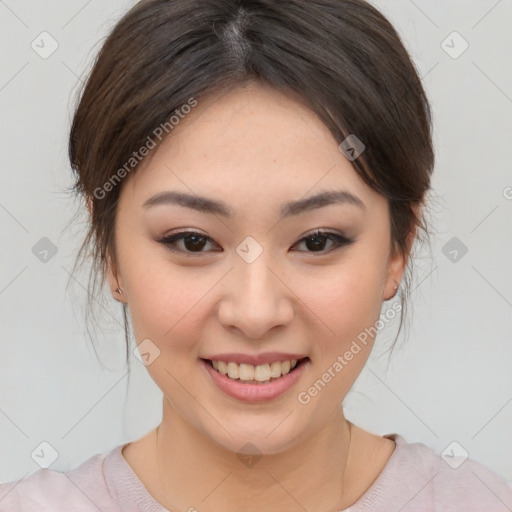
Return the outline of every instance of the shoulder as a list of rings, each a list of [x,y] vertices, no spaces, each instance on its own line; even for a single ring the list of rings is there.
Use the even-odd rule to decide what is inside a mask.
[[[81,512],[102,510],[107,511],[118,511],[113,500],[111,500],[103,472],[103,464],[108,455],[118,449],[117,447],[110,452],[94,455],[73,470],[64,473],[49,469],[41,469],[16,481],[0,484],[0,512],[49,512],[68,511]]]
[[[396,446],[395,451],[383,471],[370,490],[377,491],[372,493],[372,500],[378,499],[399,504],[411,512],[436,511],[450,512],[461,511],[467,512],[494,511],[498,512],[512,509],[512,485],[504,479],[477,461],[465,456],[457,456],[457,449],[447,451],[442,455],[420,442],[407,443],[403,437],[397,434],[390,434],[385,437],[395,440]]]

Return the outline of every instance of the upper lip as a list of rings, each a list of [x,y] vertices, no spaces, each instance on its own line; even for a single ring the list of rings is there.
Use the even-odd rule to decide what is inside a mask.
[[[212,361],[234,362],[238,364],[250,364],[256,366],[268,363],[269,364],[276,361],[299,360],[308,357],[306,354],[293,353],[273,352],[261,353],[263,354],[254,355],[235,353],[227,353],[215,354],[203,359],[214,360]]]

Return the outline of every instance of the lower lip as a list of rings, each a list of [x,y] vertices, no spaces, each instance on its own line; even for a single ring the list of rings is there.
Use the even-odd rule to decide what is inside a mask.
[[[283,394],[295,384],[299,380],[306,368],[310,363],[309,358],[297,366],[291,372],[265,384],[249,384],[239,381],[233,380],[215,370],[211,365],[209,361],[201,360],[200,361],[215,383],[223,392],[232,397],[242,401],[251,402],[260,402],[273,399]]]

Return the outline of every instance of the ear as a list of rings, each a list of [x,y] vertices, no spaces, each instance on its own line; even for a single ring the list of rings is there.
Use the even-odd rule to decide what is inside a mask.
[[[396,285],[400,283],[406,268],[410,255],[412,247],[416,234],[417,228],[415,224],[406,237],[406,248],[405,253],[399,250],[394,244],[392,248],[392,253],[389,260],[386,282],[383,293],[383,300],[388,300],[396,294]],[[412,209],[416,217],[418,216],[420,205],[412,205]]]
[[[125,295],[123,286],[119,279],[115,264],[112,260],[108,255],[106,265],[106,279],[112,294],[115,300],[119,302],[126,302],[124,295]],[[91,218],[93,214],[93,201],[91,196],[88,196],[85,200],[85,204]],[[121,294],[118,290],[118,286],[121,290]]]
[[[387,301],[394,297],[406,267],[407,261],[406,256],[400,251],[397,248],[393,247],[394,254],[392,254],[388,263],[387,273],[385,285],[383,292],[382,300]]]
[[[117,271],[115,263],[112,261],[110,256],[107,258],[106,279],[114,299],[120,302],[126,303],[126,293]],[[119,287],[121,291],[117,291]]]

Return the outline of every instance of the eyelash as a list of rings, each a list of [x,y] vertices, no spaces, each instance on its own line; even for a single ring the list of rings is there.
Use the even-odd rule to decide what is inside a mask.
[[[308,239],[318,237],[323,237],[335,242],[335,247],[328,250],[316,251],[299,251],[302,252],[307,252],[320,255],[329,253],[352,244],[356,241],[345,236],[332,232],[317,230],[310,233],[297,242],[300,243]],[[174,252],[182,254],[188,257],[197,257],[206,251],[190,252],[183,251],[175,248],[176,242],[191,235],[196,235],[204,239],[208,242],[214,242],[211,238],[199,232],[191,231],[184,231],[169,236],[157,241],[162,244],[168,249]]]

